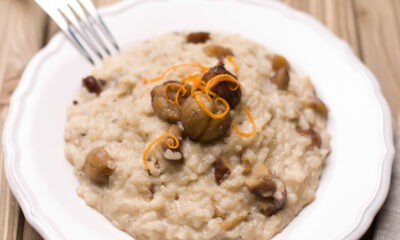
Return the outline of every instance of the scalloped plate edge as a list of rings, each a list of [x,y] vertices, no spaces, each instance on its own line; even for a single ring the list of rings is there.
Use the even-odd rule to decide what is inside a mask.
[[[225,0],[228,1],[238,1],[273,8],[291,18],[304,22],[320,33],[323,37],[334,45],[342,48],[345,53],[347,59],[356,67],[367,76],[374,91],[375,96],[382,107],[384,130],[383,134],[387,151],[382,160],[381,170],[380,183],[370,203],[363,207],[364,211],[360,214],[359,220],[353,224],[352,228],[343,234],[343,239],[356,239],[361,237],[372,222],[385,200],[389,190],[394,153],[392,122],[390,110],[388,104],[383,95],[376,77],[372,73],[354,54],[348,43],[340,39],[326,28],[322,23],[307,14],[291,8],[275,0],[264,1],[258,0]],[[2,140],[4,155],[4,165],[6,177],[12,191],[19,203],[28,222],[46,239],[65,239],[62,233],[56,225],[39,212],[35,211],[30,200],[27,196],[29,191],[16,177],[14,164],[18,158],[17,144],[12,141],[14,129],[18,127],[18,115],[22,112],[26,99],[29,95],[29,89],[33,82],[34,77],[41,62],[55,54],[57,49],[62,43],[66,42],[61,33],[57,33],[45,48],[44,48],[32,58],[23,74],[19,84],[11,99],[8,115],[4,125],[4,129]],[[134,6],[149,1],[139,0],[127,0],[98,10],[104,16],[116,14],[121,11],[125,11]],[[154,1],[164,1],[162,0],[151,0]]]

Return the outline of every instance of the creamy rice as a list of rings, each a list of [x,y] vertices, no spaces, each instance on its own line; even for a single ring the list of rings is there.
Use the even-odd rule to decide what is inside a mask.
[[[312,109],[304,107],[304,102],[315,93],[309,78],[298,76],[291,70],[288,91],[282,91],[268,81],[272,73],[271,62],[265,57],[269,52],[262,46],[237,35],[212,34],[210,40],[202,44],[185,43],[185,34],[170,33],[140,44],[120,56],[108,58],[103,64],[92,72],[93,76],[110,82],[105,90],[98,96],[83,88],[77,98],[78,104],[69,107],[65,134],[67,159],[74,165],[80,185],[76,191],[87,203],[105,216],[118,228],[127,232],[137,239],[269,239],[282,230],[299,212],[305,205],[313,201],[325,159],[330,150],[330,137],[326,130],[326,120]],[[151,167],[150,174],[142,161],[142,155],[147,146],[159,136],[166,132],[169,124],[154,114],[151,103],[150,90],[159,83],[143,83],[142,78],[153,78],[160,75],[169,67],[177,64],[198,62],[209,67],[215,66],[219,61],[204,54],[203,47],[211,44],[218,44],[232,49],[239,68],[237,76],[242,85],[243,94],[241,104],[247,106],[255,121],[257,133],[248,139],[237,134],[232,127],[228,131],[226,137],[211,144],[201,144],[185,139],[181,147],[185,162],[179,167],[160,161],[160,168]],[[244,184],[246,176],[242,174],[243,167],[239,159],[244,156],[253,164],[263,163],[287,185],[287,199],[284,208],[269,217],[262,214],[256,206],[257,199]],[[115,171],[106,186],[99,186],[91,182],[82,170],[86,156],[93,148],[103,146],[113,158]],[[215,184],[213,164],[218,155],[226,155],[231,167],[231,175],[220,185]],[[297,127],[304,129],[312,128],[321,135],[322,146],[310,148],[310,139],[297,133]],[[251,128],[251,123],[237,106],[232,112],[232,117],[244,131]],[[179,79],[196,71],[196,68],[183,68],[167,75],[167,79]],[[247,216],[229,231],[221,227],[221,222]],[[233,72],[232,66],[226,62],[226,68]]]

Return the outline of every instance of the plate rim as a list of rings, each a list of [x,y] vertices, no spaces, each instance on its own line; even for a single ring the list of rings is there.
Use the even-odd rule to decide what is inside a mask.
[[[343,234],[343,239],[356,239],[361,237],[366,231],[383,204],[389,191],[394,153],[393,135],[392,126],[392,119],[389,106],[381,90],[378,80],[374,75],[360,60],[353,52],[349,44],[334,34],[318,20],[310,15],[295,9],[283,3],[273,0],[264,1],[260,0],[219,0],[217,1],[236,2],[242,2],[248,4],[256,4],[265,7],[273,8],[286,16],[303,22],[319,33],[323,39],[342,49],[346,58],[352,63],[353,67],[364,73],[372,86],[374,95],[382,111],[383,136],[386,152],[380,160],[380,182],[372,199],[365,205],[358,221],[354,223],[349,231]],[[18,181],[18,177],[14,173],[14,163],[18,162],[18,143],[12,141],[14,129],[19,126],[17,118],[18,114],[22,112],[24,103],[26,102],[29,95],[29,88],[34,82],[36,73],[40,67],[42,61],[54,55],[61,44],[67,42],[60,31],[53,37],[49,43],[34,56],[25,69],[18,85],[10,100],[9,111],[3,127],[2,143],[4,156],[4,165],[5,175],[10,188],[17,200],[28,222],[46,239],[65,239],[60,229],[47,218],[45,214],[35,211],[28,196],[29,189]],[[110,16],[119,12],[128,10],[133,7],[139,4],[150,2],[150,0],[127,0],[106,7],[100,8],[99,11],[102,16]],[[151,0],[153,2],[166,2],[172,0]]]

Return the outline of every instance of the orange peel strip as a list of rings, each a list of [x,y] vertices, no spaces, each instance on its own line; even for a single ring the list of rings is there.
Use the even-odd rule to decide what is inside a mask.
[[[256,125],[252,116],[247,108],[248,107],[242,106],[241,107],[246,113],[252,124],[252,132],[248,133],[240,132],[235,122],[233,120],[232,124],[236,132],[243,137],[250,137],[255,134],[256,130]]]
[[[185,95],[187,91],[185,87],[186,87],[187,83],[184,83],[181,88],[177,91],[175,98],[175,102],[174,103],[179,107],[177,108],[181,109],[181,107],[179,103],[179,95],[184,96],[185,96]],[[180,95],[181,90],[182,92]]]
[[[143,80],[145,83],[152,82],[156,82],[164,78],[168,72],[175,70],[182,67],[198,67],[203,72],[208,71],[209,68],[206,67],[198,63],[194,63],[196,64],[181,64],[173,66],[169,68],[160,76],[153,79],[147,79],[143,78]]]
[[[175,101],[172,100],[168,97],[167,90],[169,86],[175,86],[179,87],[179,89],[177,92],[177,96],[179,94],[179,90],[180,91],[183,89],[182,94],[182,96],[186,94],[186,90],[182,84],[178,83],[169,83],[165,85],[164,90],[164,96],[170,103],[175,104],[176,104],[176,98],[178,97],[175,97]]]
[[[191,90],[191,95],[194,96],[194,92],[202,85],[202,83],[204,84],[201,79],[201,75],[199,74],[194,74],[196,75],[191,75],[184,78],[181,81],[185,83],[189,82],[193,82]]]
[[[163,134],[155,140],[148,146],[144,152],[143,157],[142,159],[145,166],[149,169],[152,167],[147,164],[147,154],[150,150],[154,144],[161,140],[165,137],[167,137],[167,139],[165,141],[166,144],[169,148],[174,149],[175,149],[179,147],[179,142],[177,138],[173,134],[167,133],[165,133]],[[173,139],[173,140],[175,144],[173,145],[172,146],[168,140],[171,139],[169,138]]]
[[[232,76],[228,74],[221,74],[214,77],[208,81],[205,87],[205,92],[207,97],[211,102],[211,98],[209,94],[211,89],[219,83],[222,82],[226,81],[227,82],[231,82],[236,83],[236,86],[230,90],[234,91],[238,89],[240,85],[241,85],[239,81]]]
[[[216,93],[211,90],[208,90],[208,95],[209,93],[212,97],[217,98],[219,97]],[[205,86],[199,86],[199,88],[197,89],[199,89],[203,92],[205,93],[206,89],[205,91]]]
[[[195,75],[190,75],[186,77],[182,78],[181,82],[185,83],[188,82],[194,82],[198,80],[196,79],[202,76],[199,74],[193,74]]]
[[[214,113],[209,109],[207,107],[203,102],[198,94],[202,92],[200,91],[196,91],[194,94],[195,97],[197,102],[199,105],[204,111],[204,112],[212,118],[218,119],[224,117],[229,112],[230,108],[228,102],[224,99],[220,97],[217,97],[216,100],[221,102],[225,105],[226,109],[223,113],[217,114]]]
[[[239,69],[237,64],[235,60],[234,60],[232,56],[228,55],[227,57],[227,61],[234,67],[234,72],[237,73],[238,73]]]

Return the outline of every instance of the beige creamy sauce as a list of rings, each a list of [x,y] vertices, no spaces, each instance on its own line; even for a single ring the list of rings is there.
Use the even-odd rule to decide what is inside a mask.
[[[330,151],[330,137],[326,130],[326,120],[313,109],[304,107],[304,102],[316,93],[308,77],[299,77],[291,70],[288,91],[279,90],[267,80],[272,76],[271,62],[265,56],[270,53],[262,46],[238,35],[211,34],[211,39],[205,43],[198,44],[186,43],[184,34],[170,33],[140,44],[121,55],[106,59],[103,64],[92,72],[93,76],[108,81],[107,88],[98,96],[82,88],[77,98],[78,104],[68,107],[67,124],[65,128],[66,157],[75,167],[79,185],[77,192],[86,202],[106,217],[118,228],[127,232],[137,239],[269,239],[282,230],[299,212],[305,205],[313,201],[325,159]],[[150,90],[159,83],[143,83],[142,78],[153,78],[160,75],[169,67],[177,64],[197,62],[208,67],[215,66],[219,60],[204,55],[203,46],[217,44],[232,49],[239,68],[237,76],[242,85],[243,95],[240,104],[247,106],[256,124],[256,134],[248,138],[239,136],[231,126],[224,138],[210,144],[201,144],[185,139],[182,145],[184,164],[177,166],[161,161],[148,171],[142,161],[143,152],[150,143],[165,132],[169,124],[154,114],[151,103]],[[271,216],[262,215],[258,206],[259,199],[254,196],[244,184],[246,177],[243,173],[244,168],[239,160],[245,156],[253,166],[262,162],[286,184],[287,198],[285,207]],[[115,170],[106,186],[99,186],[91,182],[82,170],[87,155],[94,147],[104,147],[114,160],[113,166]],[[227,157],[232,173],[221,185],[216,184],[213,165],[216,157],[222,155]],[[244,112],[237,106],[232,112],[232,117],[242,131],[251,131],[252,126]],[[311,139],[296,132],[299,127],[303,129],[312,128],[321,135],[322,147],[310,147]],[[197,73],[198,69],[188,67],[169,73],[165,80],[174,79],[178,80],[190,74]],[[235,222],[229,230],[223,227],[226,221]],[[232,72],[234,67],[225,60],[226,68]],[[150,157],[149,164],[155,163]],[[153,158],[157,158],[157,153],[153,153]]]

